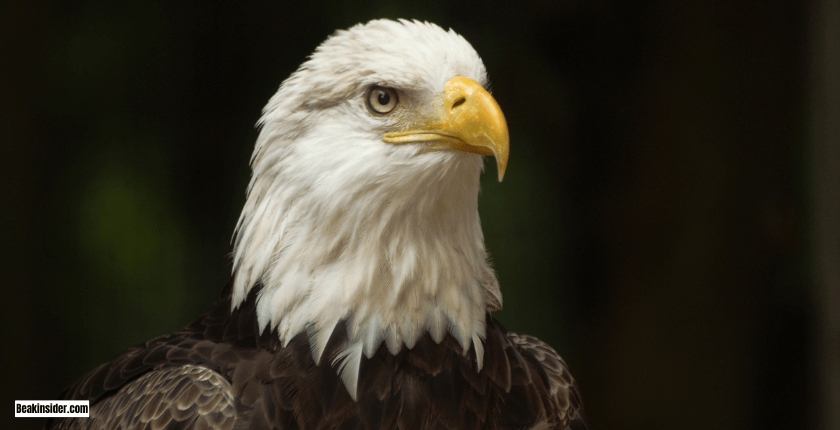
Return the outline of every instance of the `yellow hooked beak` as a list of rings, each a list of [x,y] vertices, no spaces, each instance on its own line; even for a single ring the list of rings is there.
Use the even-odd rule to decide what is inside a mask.
[[[444,93],[444,111],[440,116],[423,123],[419,128],[414,128],[406,131],[386,133],[383,138],[385,142],[395,144],[418,142],[433,143],[425,149],[429,151],[446,149],[495,157],[497,165],[499,181],[503,179],[509,155],[509,137],[506,121],[497,102],[478,82],[468,78],[457,76],[447,82]]]

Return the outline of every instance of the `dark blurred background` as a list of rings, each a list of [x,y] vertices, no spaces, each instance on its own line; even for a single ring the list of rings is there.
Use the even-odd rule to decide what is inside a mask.
[[[567,360],[579,382],[592,429],[839,429],[840,425],[840,3],[833,0],[632,2],[612,0],[510,2],[376,1],[372,2],[14,1],[0,2],[0,214],[2,221],[2,402],[52,399],[75,378],[132,345],[179,328],[196,318],[213,302],[229,278],[232,231],[244,201],[257,120],[263,105],[287,76],[334,30],[379,17],[422,19],[455,29],[469,40],[486,62],[494,94],[509,120],[512,152],[505,182],[497,184],[492,160],[484,177],[480,208],[486,238],[503,290],[506,308],[496,315],[512,330],[533,333],[552,344]],[[41,420],[0,417],[2,428],[36,428]]]

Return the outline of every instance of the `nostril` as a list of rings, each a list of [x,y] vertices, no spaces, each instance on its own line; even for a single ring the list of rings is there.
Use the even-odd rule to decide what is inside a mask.
[[[457,108],[459,106],[464,103],[465,103],[466,99],[467,98],[461,97],[460,97],[453,103],[452,108],[453,109]]]

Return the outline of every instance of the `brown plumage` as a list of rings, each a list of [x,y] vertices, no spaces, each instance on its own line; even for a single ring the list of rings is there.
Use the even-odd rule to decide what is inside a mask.
[[[418,429],[585,429],[579,392],[564,361],[549,346],[534,337],[508,332],[488,314],[484,367],[477,372],[473,348],[464,355],[459,344],[449,336],[438,345],[426,334],[411,350],[406,349],[394,356],[383,346],[371,359],[363,358],[359,375],[359,400],[353,401],[330,363],[314,364],[306,335],[300,334],[283,349],[275,333],[266,331],[259,335],[254,305],[259,288],[254,288],[244,304],[231,313],[229,287],[220,301],[201,318],[181,330],[134,347],[79,379],[63,393],[62,399],[91,399],[91,418],[51,419],[47,429],[326,429]],[[325,355],[335,356],[345,342],[344,326],[338,326],[328,343]]]

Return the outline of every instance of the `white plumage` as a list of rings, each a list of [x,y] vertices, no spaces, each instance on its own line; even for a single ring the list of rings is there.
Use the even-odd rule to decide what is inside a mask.
[[[269,102],[259,123],[262,128],[252,159],[253,172],[246,203],[238,224],[234,252],[234,309],[253,286],[260,282],[265,284],[257,305],[260,327],[277,328],[284,343],[305,330],[313,341],[313,357],[317,363],[336,323],[346,318],[350,341],[342,374],[350,392],[354,393],[359,356],[363,352],[370,356],[383,340],[394,355],[404,346],[410,347],[427,330],[437,341],[450,332],[466,351],[472,342],[480,351],[486,311],[501,308],[501,296],[495,275],[488,262],[477,207],[482,156],[453,150],[424,152],[424,144],[394,145],[383,141],[384,133],[405,130],[442,113],[444,88],[452,77],[463,76],[487,85],[485,66],[471,45],[456,33],[428,23],[380,20],[335,33],[285,82]],[[400,93],[399,111],[387,116],[371,115],[363,99],[371,85],[395,88]]]

